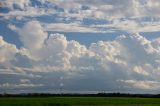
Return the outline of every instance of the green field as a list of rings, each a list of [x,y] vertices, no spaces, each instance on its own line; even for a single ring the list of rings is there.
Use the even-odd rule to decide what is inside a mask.
[[[119,97],[0,97],[0,106],[80,106],[84,105],[89,106],[160,106],[160,98],[137,98]]]

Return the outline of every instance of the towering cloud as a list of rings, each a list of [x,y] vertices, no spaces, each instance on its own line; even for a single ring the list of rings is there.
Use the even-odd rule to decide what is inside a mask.
[[[2,64],[6,62],[10,62],[14,57],[15,55],[18,51],[15,45],[11,44],[10,44],[5,41],[4,40],[2,36],[0,36],[0,63]]]
[[[159,79],[160,71],[160,47],[159,38],[152,41],[145,38],[138,34],[132,34],[129,36],[122,35],[111,41],[98,41],[97,43],[93,43],[88,47],[82,45],[78,42],[73,40],[70,41],[62,34],[57,33],[53,34],[49,34],[46,32],[38,21],[29,21],[21,28],[10,26],[10,28],[19,33],[19,37],[23,45],[20,49],[17,49],[15,45],[5,42],[1,36],[0,41],[0,63],[1,61],[0,70],[0,76],[5,76],[10,75],[10,79],[6,79],[0,82],[0,88],[10,91],[12,91],[16,89],[29,91],[33,87],[34,87],[40,90],[39,88],[43,89],[44,91],[48,89],[56,90],[63,86],[63,89],[71,91],[76,90],[85,91],[83,90],[98,91],[104,89],[109,91],[140,92],[142,89],[144,93],[150,91],[154,92],[158,92],[160,87],[159,85],[160,77]],[[4,64],[10,64],[10,67],[9,67]],[[22,79],[28,80],[22,82]],[[16,78],[15,82],[12,81]]]
[[[29,22],[23,26],[23,28],[18,30],[18,32],[20,35],[20,39],[24,45],[24,47],[32,50],[37,49],[43,48],[42,47],[43,45],[45,40],[47,37],[47,33],[43,31],[43,29],[39,22],[37,21],[31,21]]]

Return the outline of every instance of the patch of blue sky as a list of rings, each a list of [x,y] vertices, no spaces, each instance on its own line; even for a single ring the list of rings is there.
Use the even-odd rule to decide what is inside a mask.
[[[150,40],[155,39],[159,37],[160,37],[160,31],[156,31],[158,32],[140,32],[140,35],[144,36],[145,38],[150,39]]]
[[[18,48],[22,46],[22,44],[19,40],[19,38],[18,34],[14,31],[12,31],[12,30],[8,28],[8,23],[5,21],[1,21],[0,19],[0,36],[2,36],[4,40],[10,43],[15,44]]]
[[[91,43],[95,43],[99,41],[109,41],[113,40],[120,35],[128,35],[128,33],[120,31],[116,31],[118,32],[108,33],[86,33],[82,32],[84,33],[76,32],[49,32],[49,34],[53,33],[57,33],[64,34],[67,38],[69,40],[75,40],[79,42],[79,43],[84,45],[88,47],[88,45],[89,47]]]
[[[96,25],[103,24],[107,24],[112,23],[110,21],[101,19],[87,18],[83,18],[82,24],[85,25]]]
[[[5,7],[0,7],[0,13],[7,13],[11,10],[9,8]]]
[[[30,1],[33,7],[34,6],[42,7],[44,5],[39,1],[41,0],[30,0]]]
[[[56,14],[47,15],[39,16],[35,17],[35,19],[43,23],[67,23],[65,24],[70,23],[77,22],[78,21],[79,23],[80,20],[76,18],[78,17],[65,17],[59,16],[59,14],[54,13]]]
[[[47,15],[39,16],[35,18],[37,20],[44,23],[54,23],[58,21],[58,18],[61,18],[59,17],[55,14],[49,16]]]

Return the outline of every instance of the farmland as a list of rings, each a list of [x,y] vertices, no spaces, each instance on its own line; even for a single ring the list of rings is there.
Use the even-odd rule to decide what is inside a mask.
[[[160,98],[138,98],[132,97],[134,98],[128,97],[0,97],[0,106],[83,106],[81,105],[90,106],[160,106]]]

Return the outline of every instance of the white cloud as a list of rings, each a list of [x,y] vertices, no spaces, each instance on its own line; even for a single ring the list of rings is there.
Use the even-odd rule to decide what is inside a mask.
[[[95,29],[97,28],[90,28],[83,26],[79,26],[81,25],[74,23],[76,24],[72,23],[71,24],[59,23],[55,23],[53,24],[47,24],[44,26],[46,31],[50,31],[65,32],[89,32],[94,33],[98,32],[96,33],[101,32],[99,33],[104,32],[106,31],[102,31]]]
[[[152,22],[146,22],[140,21],[142,22],[138,22],[135,20],[122,20],[124,21],[118,20],[114,20],[113,23],[107,24],[101,24],[95,25],[91,25],[92,28],[102,29],[103,28],[107,30],[107,28],[111,28],[113,32],[114,31],[120,30],[133,33],[140,32],[158,32],[160,29],[159,21],[157,22],[158,21]]]
[[[133,72],[134,71],[139,74],[145,75],[149,75],[149,73],[148,73],[144,70],[143,70],[141,66],[136,66],[133,68]]]
[[[159,84],[160,80],[159,76],[160,74],[159,68],[160,62],[159,39],[152,41],[148,40],[144,37],[138,34],[134,34],[127,36],[123,35],[118,37],[112,41],[99,41],[96,43],[92,43],[88,48],[76,41],[71,41],[67,40],[63,34],[54,34],[48,35],[38,21],[31,21],[26,23],[22,28],[10,27],[12,29],[18,32],[21,40],[24,45],[22,49],[16,49],[20,52],[17,52],[15,57],[13,54],[14,59],[10,59],[12,67],[18,67],[11,71],[15,72],[20,69],[19,76],[23,71],[26,75],[27,79],[29,79],[31,84],[32,82],[39,83],[45,85],[46,89],[49,89],[49,87],[53,87],[53,89],[59,89],[58,87],[63,84],[63,89],[76,90],[99,90],[104,89],[108,90],[119,91],[124,90],[126,86],[130,87],[134,86],[133,90],[134,89],[141,89],[144,87],[149,90],[156,90],[158,93],[159,87],[155,84]],[[37,77],[34,79],[29,77],[30,74],[35,75],[39,75],[42,77]],[[5,41],[1,39],[0,45],[4,45]],[[4,65],[1,70],[1,71],[5,72],[6,69]],[[26,61],[26,63],[21,63],[22,60]],[[2,57],[7,57],[7,54]],[[6,49],[9,50],[8,46]],[[10,43],[6,45],[11,45]],[[25,80],[21,82],[26,82]],[[18,62],[14,61],[17,60]],[[19,65],[24,64],[26,65]],[[4,46],[1,47],[4,48]]]
[[[159,17],[159,7],[160,3],[159,0],[153,0],[155,1],[149,0],[120,0],[122,1],[116,0],[109,0],[105,1],[103,0],[99,0],[98,2],[94,0],[90,1],[91,0],[66,0],[68,1],[60,0],[48,0],[38,1],[40,0],[33,1],[33,5],[32,2],[29,0],[11,0],[13,1],[7,0],[5,0],[1,2],[2,7],[7,7],[11,9],[12,9],[9,13],[3,14],[2,15],[8,17],[6,16],[16,17],[17,15],[20,16],[36,16],[47,15],[51,15],[59,13],[60,16],[64,17],[68,17],[86,18],[95,18],[109,20],[122,18],[135,17],[139,18],[140,17]],[[14,5],[15,5],[22,10],[20,10],[14,9]],[[37,6],[39,5],[35,3],[38,2],[43,6]],[[64,11],[59,11],[62,10]]]
[[[149,0],[120,0],[122,1],[116,0],[109,0],[103,1],[105,0],[99,0],[98,2],[95,0],[89,1],[91,0],[78,0],[74,1],[74,0],[63,1],[51,0],[46,0],[56,4],[61,7],[65,8],[65,11],[68,11],[72,10],[74,11],[73,14],[80,14],[84,16],[93,16],[97,18],[109,18],[114,19],[112,18],[133,17],[137,17],[154,16],[160,16],[156,13],[159,13],[159,9],[158,8],[160,3],[159,0],[153,0],[155,1]],[[83,5],[90,7],[85,10],[82,9]],[[86,14],[82,14],[84,13],[88,11],[88,10],[92,11]]]
[[[13,59],[15,54],[18,52],[18,51],[15,45],[7,43],[7,42],[2,39],[4,38],[0,36],[0,62],[1,64],[9,61]]]
[[[2,7],[7,7],[11,9],[7,12],[1,13],[0,14],[4,19],[5,20],[11,20],[15,18],[17,19],[15,20],[27,20],[31,18],[36,18],[44,21],[50,21],[48,22],[52,24],[44,24],[47,31],[71,32],[95,32],[104,33],[122,30],[122,31],[131,32],[155,32],[160,30],[160,24],[159,26],[160,21],[159,12],[160,12],[159,8],[160,2],[159,0],[120,0],[122,1],[116,0],[98,0],[100,1],[92,0],[93,1],[87,0],[66,0],[68,1],[60,0],[36,0],[31,2],[30,0],[2,0],[1,3]],[[93,21],[90,26],[87,21],[83,21],[86,19],[90,20],[88,21]],[[101,23],[98,22],[102,20],[107,22]],[[14,8],[16,4],[19,9]],[[45,17],[50,17],[45,20],[43,20],[44,18]],[[94,19],[95,21],[91,20]]]
[[[10,11],[7,13],[0,13],[1,16],[3,16],[5,20],[11,20],[12,18],[16,18],[18,20],[22,20],[26,17],[36,17],[50,14],[47,12],[46,13],[44,9],[41,9],[33,7],[28,7],[25,11],[21,11],[17,10]]]
[[[0,13],[3,19],[0,20],[9,22],[8,27],[19,34],[19,38],[22,44],[20,49],[16,45],[8,43],[0,36],[0,87],[13,89],[22,87],[42,87],[43,84],[44,89],[59,89],[59,87],[63,87],[63,89],[74,90],[79,90],[92,91],[106,89],[106,90],[121,91],[126,90],[125,86],[132,90],[137,89],[137,91],[141,89],[149,90],[157,92],[159,91],[160,73],[160,38],[153,40],[149,40],[138,34],[134,34],[127,36],[123,35],[118,37],[112,41],[100,41],[93,43],[88,47],[85,46],[74,40],[70,41],[62,34],[48,34],[47,31],[68,32],[82,32],[97,33],[115,31],[138,32],[155,32],[160,30],[160,20],[159,16],[160,10],[159,8],[160,4],[160,0],[98,0],[66,0],[38,0],[39,4],[41,1],[41,6],[32,4],[30,0],[4,0],[0,2],[2,8],[9,8],[8,12]],[[32,19],[42,20],[42,22],[36,21],[28,21]],[[16,26],[22,23],[25,25],[21,28]],[[47,20],[42,19],[47,17]]]
[[[38,52],[41,52],[39,51],[42,47],[43,48],[44,43],[47,38],[48,35],[47,34],[43,29],[43,28],[38,21],[31,21],[27,23],[21,28],[18,28],[13,25],[9,25],[9,28],[19,33],[20,37],[19,37],[21,41],[23,44],[24,48],[23,48],[19,51],[23,54],[26,54],[31,57],[30,53],[34,54],[33,57],[34,55],[36,59],[37,56],[35,55],[39,54],[38,56],[42,54]]]
[[[20,39],[24,45],[25,48],[32,49],[32,50],[35,49],[40,49],[43,45],[44,41],[47,37],[47,33],[43,31],[43,28],[38,21],[32,21],[28,22],[25,26],[24,24],[23,28],[18,30],[18,32],[21,36],[20,35]]]
[[[150,90],[156,90],[160,88],[159,83],[160,85],[160,82],[152,81],[144,81],[130,80],[126,80],[121,82],[124,82],[131,85],[132,86],[136,88],[142,89],[147,90],[145,89]]]
[[[30,80],[28,79],[20,79],[20,82],[23,83],[30,83]]]
[[[30,5],[30,0],[3,0],[0,2],[2,7],[7,7],[11,9],[14,9],[14,6],[17,6],[17,8],[24,9],[26,9],[24,8]]]

